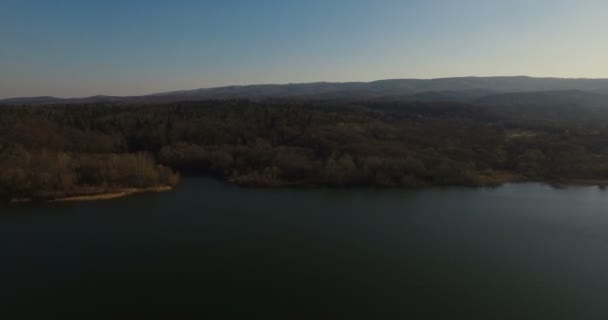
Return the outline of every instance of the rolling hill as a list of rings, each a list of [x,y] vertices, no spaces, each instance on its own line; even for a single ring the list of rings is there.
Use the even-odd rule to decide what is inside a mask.
[[[369,82],[355,82],[337,83],[323,82],[299,84],[232,86],[168,92],[148,95],[119,97],[113,96],[97,96],[81,98],[34,97],[16,98],[0,100],[0,104],[63,104],[86,103],[167,103],[181,101],[188,101],[243,98],[256,100],[265,99],[297,98],[302,99],[390,99],[424,101],[448,101],[490,103],[518,99],[522,104],[531,100],[554,100],[560,103],[562,95],[555,95],[549,92],[564,92],[570,98],[575,91],[580,103],[605,99],[604,94],[608,93],[608,79],[583,79],[537,78],[519,76],[517,77],[475,77],[445,78],[425,80],[417,79],[400,79]],[[529,95],[509,95],[509,94],[532,93]]]

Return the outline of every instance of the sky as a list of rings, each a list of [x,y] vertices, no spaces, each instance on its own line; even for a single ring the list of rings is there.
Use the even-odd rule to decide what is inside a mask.
[[[432,78],[462,76],[528,75],[532,76],[608,78],[608,1],[600,0],[212,0],[0,0],[0,97],[37,96],[79,97],[94,95],[134,95],[228,85],[330,81],[369,81],[393,78]]]

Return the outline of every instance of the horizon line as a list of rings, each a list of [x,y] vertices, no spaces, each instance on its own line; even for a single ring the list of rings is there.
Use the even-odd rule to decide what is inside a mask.
[[[188,89],[171,90],[135,95],[110,95],[101,93],[97,94],[82,96],[76,96],[70,97],[50,95],[16,96],[4,98],[0,98],[0,101],[27,98],[31,99],[36,98],[73,99],[82,99],[98,97],[121,98],[138,97],[151,96],[165,94],[184,92],[199,90],[210,90],[222,88],[242,87],[265,86],[303,85],[306,84],[338,84],[361,83],[361,84],[385,81],[413,80],[426,81],[454,79],[464,79],[471,78],[475,79],[486,78],[518,78],[566,80],[608,80],[608,78],[580,77],[567,77],[545,76],[513,75],[500,75],[498,76],[455,76],[424,78],[393,78],[379,79],[367,81],[321,81],[299,82],[275,83],[252,83],[246,84],[224,85],[205,87],[199,87]]]

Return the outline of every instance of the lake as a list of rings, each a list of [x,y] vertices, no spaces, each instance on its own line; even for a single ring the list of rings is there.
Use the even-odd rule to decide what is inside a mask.
[[[512,184],[493,189],[437,188],[417,190],[246,189],[203,178],[186,178],[178,189],[168,193],[140,195],[108,201],[79,203],[7,205],[0,207],[0,316],[6,320],[32,316],[47,319],[76,312],[84,319],[123,316],[163,315],[170,319],[196,316],[214,319],[256,318],[305,319],[402,319],[408,317],[415,319],[606,319],[608,310],[608,193],[592,186],[556,189],[540,184]]]

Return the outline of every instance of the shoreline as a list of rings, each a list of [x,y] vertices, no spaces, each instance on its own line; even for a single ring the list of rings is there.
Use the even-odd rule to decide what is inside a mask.
[[[476,188],[499,187],[509,184],[526,183],[537,183],[544,184],[557,189],[564,189],[570,187],[597,187],[603,190],[608,189],[608,180],[596,179],[545,180],[541,180],[527,179],[520,176],[514,176],[504,176],[500,179],[489,179],[478,185],[427,185],[415,187],[401,187],[373,185],[363,186],[349,185],[332,186],[309,184],[302,184],[293,182],[289,183],[279,183],[271,185],[265,184],[238,183],[227,179],[216,179],[225,183],[245,188],[263,188],[267,189],[286,188],[306,189],[330,187],[336,189],[346,189],[355,187],[362,187],[386,189],[423,189],[431,187],[463,187]],[[53,203],[99,201],[116,199],[138,194],[147,193],[158,193],[172,191],[178,186],[159,186],[139,188],[125,188],[108,191],[89,190],[71,195],[36,197],[28,198],[29,197],[12,198],[8,201],[15,204],[34,202],[39,201]]]
[[[393,189],[416,190],[431,188],[455,188],[459,187],[468,188],[490,188],[499,187],[510,184],[523,184],[530,183],[543,184],[558,189],[563,189],[571,187],[596,187],[603,190],[608,188],[608,179],[575,179],[553,180],[544,180],[532,179],[516,175],[512,175],[508,177],[504,176],[498,179],[494,178],[483,179],[481,182],[468,184],[467,183],[459,184],[423,184],[415,186],[397,186],[368,184],[338,185],[315,184],[294,182],[282,182],[274,184],[265,184],[241,183],[226,179],[207,177],[227,184],[245,188],[252,188],[271,189],[282,188],[305,189],[323,188],[338,189],[363,188],[378,189]]]
[[[608,188],[608,180],[604,180],[598,179],[599,180],[587,179],[574,179],[570,180],[560,181],[540,182],[545,183],[555,188],[561,189],[571,187],[591,187],[595,186],[603,190]]]
[[[150,193],[154,192],[156,193],[165,192],[173,190],[173,187],[169,186],[155,186],[157,187],[137,188],[130,188],[118,190],[114,192],[110,192],[78,196],[62,197],[50,200],[49,202],[74,202],[89,201],[108,200],[115,199],[137,194],[146,193]]]
[[[154,193],[167,192],[173,190],[174,186],[159,186],[140,188],[125,188],[100,192],[92,191],[77,193],[74,195],[51,196],[42,198],[29,198],[25,197],[19,198],[14,198],[10,199],[10,203],[26,203],[39,201],[52,203],[71,202],[77,202],[98,201],[115,199],[143,193]]]

